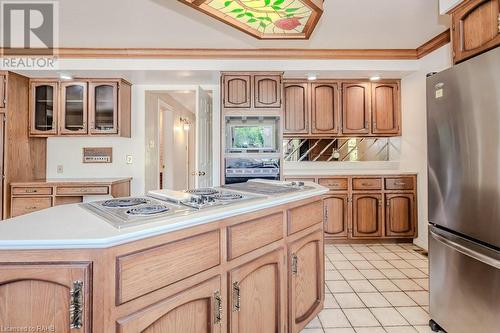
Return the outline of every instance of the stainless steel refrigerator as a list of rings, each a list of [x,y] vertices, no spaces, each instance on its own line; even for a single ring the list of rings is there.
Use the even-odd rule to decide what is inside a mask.
[[[500,332],[500,47],[427,78],[428,179],[430,290],[431,327],[437,328],[436,323],[449,333],[467,333],[476,332],[487,333]]]

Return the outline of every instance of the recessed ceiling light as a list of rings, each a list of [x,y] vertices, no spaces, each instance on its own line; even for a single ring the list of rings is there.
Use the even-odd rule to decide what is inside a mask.
[[[370,80],[373,81],[377,81],[381,79],[381,77],[379,76],[374,76],[370,77]]]
[[[73,78],[70,74],[64,73],[60,73],[59,76],[60,79],[63,80],[72,80]]]
[[[310,81],[318,80],[317,79],[317,74],[311,73],[307,75],[307,79]]]

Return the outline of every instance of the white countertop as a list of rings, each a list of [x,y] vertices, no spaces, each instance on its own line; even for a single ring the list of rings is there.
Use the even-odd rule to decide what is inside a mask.
[[[319,176],[366,175],[416,174],[418,172],[414,172],[406,170],[401,170],[399,161],[373,161],[371,162],[285,162],[284,165],[283,172],[285,177],[296,176]]]
[[[83,208],[79,204],[61,205],[3,221],[0,221],[0,249],[14,250],[27,249],[58,249],[81,248],[104,248],[199,225],[242,214],[256,211],[324,194],[328,192],[327,188],[307,182],[313,189],[277,196],[269,196],[249,202],[225,206],[215,207],[185,216],[175,216],[167,217],[163,220],[144,224],[139,226],[120,229],[114,227],[103,219]]]

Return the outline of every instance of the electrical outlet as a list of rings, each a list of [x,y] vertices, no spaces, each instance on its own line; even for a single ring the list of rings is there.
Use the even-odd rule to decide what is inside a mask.
[[[57,165],[57,173],[63,173],[63,165]]]
[[[128,155],[127,154],[126,159],[127,164],[132,164],[133,162],[133,157],[132,155]]]

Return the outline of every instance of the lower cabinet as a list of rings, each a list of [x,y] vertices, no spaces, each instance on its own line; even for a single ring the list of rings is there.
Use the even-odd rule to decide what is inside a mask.
[[[411,236],[415,233],[416,217],[416,213],[415,198],[413,194],[409,193],[400,193],[396,194],[386,194],[385,199],[386,206],[385,215],[385,234],[388,236]]]
[[[85,263],[71,264],[59,264],[0,264],[0,327],[9,328],[30,332],[42,329],[47,332],[68,333],[73,332],[86,333],[91,332],[90,315],[91,304],[90,299],[91,284],[90,279],[90,265]]]
[[[163,333],[171,332],[194,333],[221,333],[221,327],[222,313],[221,278],[218,276],[161,301],[139,312],[118,321],[117,326],[119,333]]]
[[[284,296],[285,288],[284,277],[282,269],[284,266],[284,251],[280,249],[264,255],[229,272],[230,294],[229,305],[230,303],[229,326],[229,331],[235,333],[273,333],[284,332],[285,314],[284,308],[285,300]]]
[[[289,321],[290,332],[295,333],[299,332],[321,311],[324,298],[324,248],[323,233],[319,231],[293,242],[289,248],[289,267],[288,271],[289,291]]]
[[[352,210],[353,218],[352,222],[353,226],[353,238],[380,237],[382,236],[382,194],[363,193],[361,194],[354,194],[352,197],[352,202],[353,206]]]
[[[324,230],[325,234],[330,238],[344,238],[348,236],[348,194],[332,194],[324,197]]]

